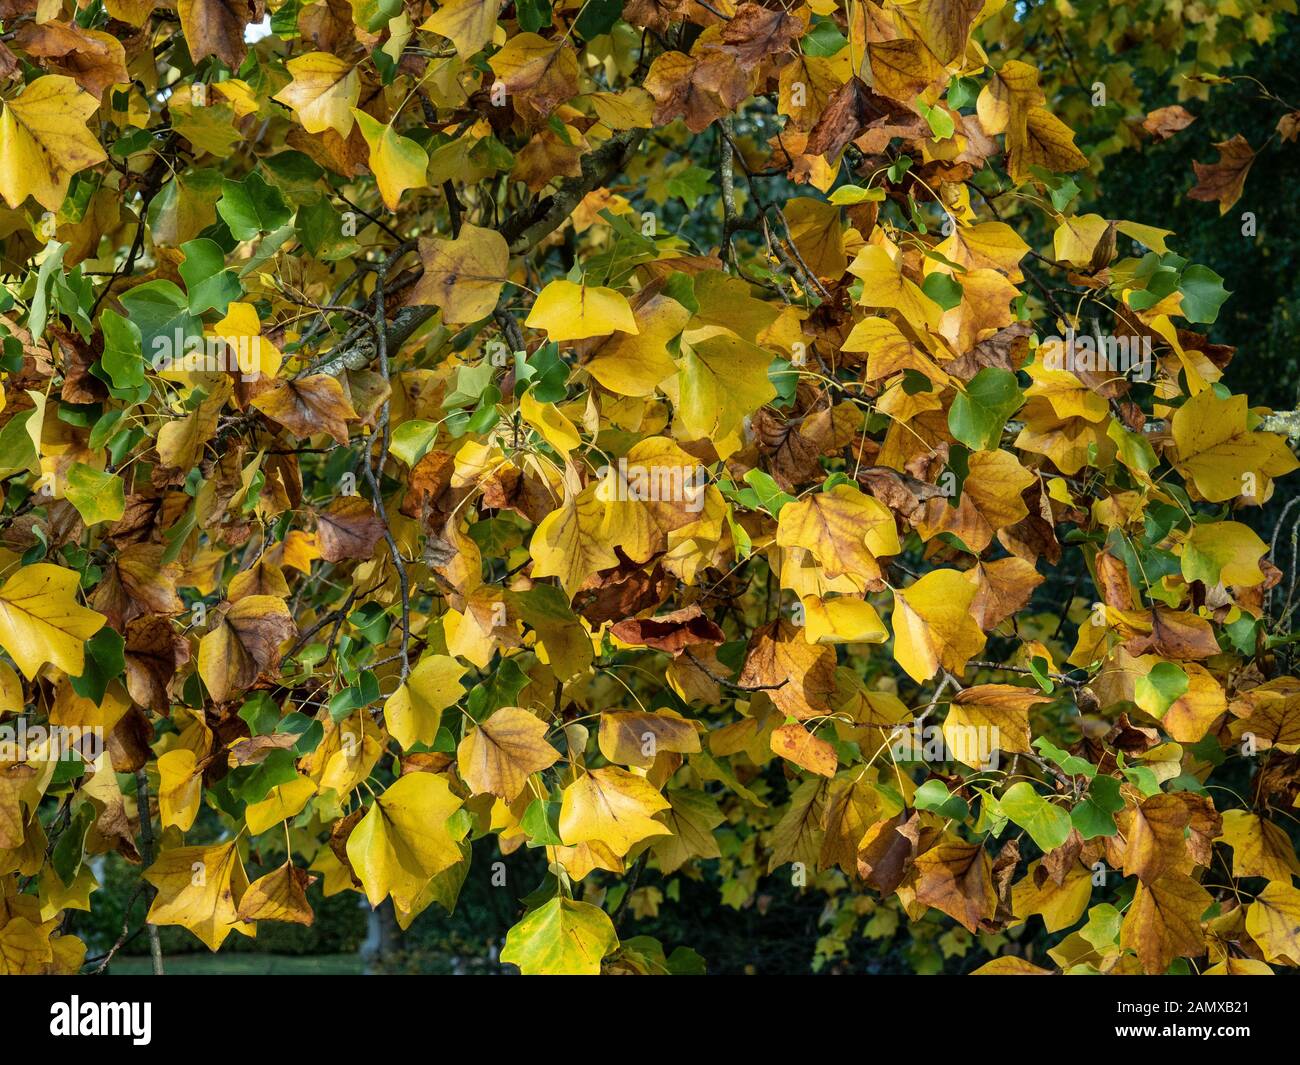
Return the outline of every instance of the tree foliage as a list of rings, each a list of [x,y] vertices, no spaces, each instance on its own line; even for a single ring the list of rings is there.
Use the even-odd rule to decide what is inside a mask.
[[[1262,411],[1231,389],[1232,348],[1204,336],[1228,294],[1212,266],[1188,261],[1156,219],[1106,218],[1079,205],[1107,153],[1184,130],[1193,116],[1173,104],[1149,113],[1129,78],[1085,141],[1082,86],[1098,65],[1142,39],[1133,69],[1171,71],[1197,94],[1272,33],[1272,7],[1237,4],[1214,27],[1147,41],[1164,5],[1086,5],[1101,44],[1051,7],[949,0],[772,2],[319,0],[0,2],[0,218],[4,257],[0,713],[17,738],[0,757],[0,972],[66,972],[105,965],[134,929],[88,962],[74,912],[96,907],[95,857],[112,851],[138,866],[148,928],[179,925],[212,950],[269,922],[311,924],[310,884],[391,907],[402,928],[433,905],[452,911],[467,877],[490,879],[517,914],[500,956],[526,973],[685,973],[704,967],[692,947],[627,932],[709,870],[723,906],[754,906],[773,877],[828,897],[817,963],[907,928],[922,970],[932,955],[990,957],[978,972],[1263,972],[1300,963],[1292,808],[1300,801],[1300,681],[1292,671],[1289,582],[1251,518],[1295,467],[1296,413]],[[1198,170],[1190,198],[1234,205],[1257,149],[1235,137]],[[528,849],[545,857],[541,882],[513,883],[499,858]]]

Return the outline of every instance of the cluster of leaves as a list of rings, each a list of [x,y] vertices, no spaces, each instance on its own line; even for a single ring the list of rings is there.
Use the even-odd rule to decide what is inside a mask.
[[[1213,271],[1176,254],[1165,229],[1073,211],[1085,158],[1040,79],[1036,36],[1008,43],[1014,8],[965,0],[758,2],[300,0],[92,0],[0,0],[0,231],[3,235],[0,600],[0,723],[21,733],[0,759],[0,972],[71,972],[88,963],[65,915],[94,906],[93,856],[113,850],[140,866],[149,926],[183,925],[211,949],[268,921],[311,922],[306,885],[362,894],[406,926],[433,903],[451,910],[467,876],[494,878],[520,907],[501,956],[527,972],[696,972],[692,950],[619,933],[625,913],[649,914],[711,862],[726,905],[752,906],[769,875],[828,894],[824,956],[905,925],[949,954],[994,953],[982,972],[1163,972],[1188,960],[1210,972],[1256,972],[1300,963],[1300,867],[1283,820],[1300,795],[1300,688],[1270,601],[1282,575],[1237,509],[1260,506],[1294,467],[1295,415],[1255,411],[1221,380],[1234,352],[1189,327],[1212,322],[1226,294]],[[548,875],[520,888],[470,860],[472,842],[544,852]],[[1076,333],[1149,354],[1142,376],[1077,353]],[[1074,574],[1076,594],[1042,612],[1030,603],[1049,570]],[[1037,923],[1067,935],[1041,958],[1024,932]],[[1021,235],[1046,223],[1054,237],[1038,252]]]

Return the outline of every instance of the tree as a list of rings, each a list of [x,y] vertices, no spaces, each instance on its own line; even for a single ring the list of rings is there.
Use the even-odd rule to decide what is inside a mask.
[[[1248,521],[1296,464],[1297,413],[1261,411],[1230,389],[1232,348],[1205,338],[1228,294],[1214,270],[1180,256],[1168,229],[1078,207],[1091,162],[1058,114],[1057,33],[1019,32],[1012,10],[974,3],[537,2],[217,3],[67,5],[0,2],[0,181],[4,243],[0,694],[12,740],[0,761],[0,971],[29,973],[101,968],[143,926],[165,971],[158,927],[180,925],[212,950],[266,922],[312,922],[307,885],[362,895],[405,927],[434,904],[450,911],[469,876],[508,894],[515,917],[499,956],[527,973],[693,972],[706,964],[690,946],[628,933],[706,867],[723,905],[747,906],[770,879],[829,896],[821,965],[857,936],[905,926],[920,970],[935,954],[987,959],[977,971],[1257,972],[1300,962],[1291,808],[1300,789],[1300,695],[1277,550]],[[141,869],[119,940],[89,961],[74,916],[96,905],[92,858],[113,850]],[[513,883],[503,857],[529,850],[545,859],[541,882]],[[1224,163],[1201,186],[1232,194]]]

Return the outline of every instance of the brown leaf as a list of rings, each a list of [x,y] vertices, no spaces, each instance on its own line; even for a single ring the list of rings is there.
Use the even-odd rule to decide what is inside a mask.
[[[766,8],[756,3],[748,2],[737,7],[734,14],[723,30],[722,37],[725,50],[732,55],[743,69],[750,70],[767,59],[780,58],[788,52],[793,41],[800,36],[803,27],[800,20],[789,15],[780,9]]]
[[[728,110],[721,99],[707,88],[700,76],[700,63],[694,58],[679,52],[672,51],[661,54],[654,60],[643,84],[655,99],[654,122],[658,125],[667,124],[678,118],[683,118],[688,129],[695,133],[701,132]]]
[[[1211,165],[1193,161],[1193,167],[1198,179],[1197,185],[1188,192],[1188,197],[1195,200],[1219,203],[1221,215],[1227,212],[1241,196],[1246,178],[1256,156],[1249,143],[1240,133],[1229,140],[1213,144],[1220,152],[1220,159]]]
[[[756,631],[749,640],[744,664],[738,683],[743,687],[768,689],[768,695],[782,713],[804,720],[825,714],[830,696],[835,690],[836,655],[833,647],[826,645],[811,645],[803,637],[802,632],[782,618]]]
[[[1175,104],[1151,111],[1143,121],[1142,127],[1158,141],[1166,140],[1187,127],[1195,121],[1195,117],[1183,107]]]
[[[134,773],[155,757],[150,747],[154,737],[155,730],[147,715],[140,708],[133,706],[119,720],[109,735],[106,746],[114,771],[120,773]]]
[[[774,730],[771,736],[770,745],[773,752],[803,769],[828,778],[834,777],[838,767],[838,756],[833,746],[825,740],[815,736],[799,723],[790,723]]]
[[[859,877],[885,895],[893,893],[911,871],[920,840],[926,832],[922,829],[918,812],[904,810],[894,817],[872,825],[864,835],[859,845],[857,864]]]
[[[854,76],[835,93],[808,135],[803,154],[835,159],[848,143],[856,139],[871,120],[880,116],[882,111],[873,100],[875,95],[862,79]]]
[[[989,562],[979,562],[967,575],[976,585],[977,590],[971,605],[971,612],[982,630],[991,631],[1008,618],[1027,605],[1036,587],[1046,580],[1029,561],[1013,556]]]
[[[175,630],[171,621],[164,617],[151,615],[134,619],[126,626],[124,654],[127,689],[132,699],[139,705],[154,711],[166,714],[170,706],[171,684],[178,679],[181,668],[190,661],[190,643]]]
[[[982,921],[992,918],[997,908],[998,900],[992,877],[992,862],[980,843],[966,843],[957,839],[939,844],[917,857],[915,863],[918,873],[916,888],[917,901],[940,910],[958,921],[971,932],[977,932]]]
[[[52,21],[39,24],[30,23],[19,28],[15,42],[31,56],[50,59],[52,69],[72,77],[83,88],[96,97],[100,97],[106,89],[115,84],[123,84],[130,81],[125,62],[125,51],[121,42],[104,32],[85,30],[70,23]]]
[[[550,487],[528,470],[521,470],[511,465],[503,465],[496,469],[480,482],[483,506],[490,508],[512,510],[536,525],[554,509],[558,501]],[[412,472],[412,492],[415,488],[417,469]]]
[[[232,71],[238,70],[247,52],[245,41],[245,29],[251,23],[260,22],[265,14],[265,0],[178,0],[177,7],[191,60],[195,65],[208,56],[216,56]]]
[[[1200,920],[1213,901],[1209,893],[1189,876],[1178,874],[1163,877],[1150,885],[1139,883],[1121,928],[1121,945],[1136,952],[1146,974],[1163,974],[1176,957],[1196,957],[1205,950],[1205,939]]]
[[[213,698],[219,702],[225,701],[233,692],[249,688],[263,672],[273,670],[280,662],[280,646],[297,632],[297,628],[283,600],[269,596],[248,596],[233,604],[223,604],[216,609],[212,626],[200,643],[199,672]]]
[[[1192,865],[1184,840],[1185,833],[1190,817],[1190,810],[1176,795],[1158,794],[1144,799],[1141,804],[1124,811],[1117,820],[1125,843],[1123,871],[1125,875],[1137,875],[1144,883],[1151,884],[1167,873],[1189,873]]]
[[[339,444],[347,446],[348,438],[347,420],[358,417],[337,378],[321,374],[290,380],[281,380],[271,389],[261,394],[252,401],[253,406],[304,440],[322,431],[329,433]]]
[[[358,496],[343,496],[331,503],[327,509],[317,513],[317,537],[322,559],[329,562],[337,562],[349,559],[370,559],[376,545],[385,535],[385,526],[369,502]]]
[[[91,605],[109,619],[109,624],[122,633],[135,617],[151,614],[175,615],[184,611],[185,607],[176,590],[184,568],[177,562],[163,562],[164,546],[157,544],[133,543],[118,551],[108,565],[91,601]]]
[[[1151,633],[1135,636],[1124,645],[1126,650],[1134,656],[1150,653],[1173,659],[1203,659],[1219,654],[1220,648],[1210,624],[1207,620],[1189,612],[1171,610],[1164,607],[1156,607],[1150,611]]]
[[[702,644],[717,645],[725,641],[725,635],[719,626],[705,616],[698,605],[692,605],[668,614],[646,618],[634,618],[618,622],[609,631],[623,643],[650,647],[677,655],[687,646]]]
[[[986,339],[981,341],[960,357],[943,363],[943,370],[950,375],[968,383],[981,369],[992,367],[1014,373],[1025,361],[1028,354],[1028,338],[1033,329],[1029,322],[1016,322],[1000,329]]]

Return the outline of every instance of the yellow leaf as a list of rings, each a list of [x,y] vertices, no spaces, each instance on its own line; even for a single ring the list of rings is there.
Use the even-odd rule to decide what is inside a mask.
[[[862,293],[859,302],[862,306],[897,310],[908,321],[938,329],[942,314],[941,308],[912,281],[903,275],[901,268],[881,245],[869,244],[862,249],[847,270],[863,282]]]
[[[527,327],[546,331],[550,340],[556,342],[589,338],[619,331],[637,335],[639,328],[626,298],[614,289],[579,284],[562,279],[550,282],[539,294],[525,323]]]
[[[1074,925],[1087,909],[1092,890],[1091,870],[1077,861],[1066,871],[1062,882],[1058,884],[1053,877],[1039,872],[1042,862],[1035,861],[1029,865],[1024,878],[1012,887],[1012,908],[1016,917],[1024,921],[1034,914],[1041,915],[1047,932],[1056,932]]]
[[[519,409],[522,416],[548,443],[567,458],[570,452],[580,445],[581,439],[579,432],[569,419],[557,409],[553,403],[538,402],[531,389],[519,399]]]
[[[353,107],[351,111],[370,150],[369,165],[378,185],[385,206],[391,211],[397,210],[403,192],[409,189],[428,187],[428,155],[418,143],[397,133],[390,124],[381,123],[360,109]]]
[[[850,596],[827,598],[806,595],[802,600],[805,616],[804,636],[810,644],[860,643],[877,644],[887,642],[888,633],[875,608],[865,600]]]
[[[187,748],[176,748],[162,755],[158,760],[158,768],[160,779],[158,792],[160,819],[164,828],[174,826],[185,832],[191,828],[201,807],[203,784],[202,769],[194,752]]]
[[[373,907],[390,894],[404,905],[414,901],[429,879],[462,860],[461,852],[446,822],[460,808],[462,801],[452,794],[445,778],[424,772],[412,772],[400,778],[377,799],[347,839],[347,856]]]
[[[1032,178],[1032,167],[1038,166],[1054,173],[1070,172],[1086,168],[1088,159],[1075,147],[1073,131],[1044,107],[1030,107],[1023,126],[1012,123],[1007,132],[1007,169],[1012,181],[1019,186]]]
[[[24,707],[23,687],[21,681],[13,670],[7,663],[0,661],[0,715],[10,712],[17,713],[22,711]]]
[[[496,28],[496,21],[501,5],[499,0],[450,0],[438,8],[431,17],[420,26],[421,30],[436,33],[453,41],[458,56],[464,60],[470,59],[490,41]]]
[[[1245,810],[1230,810],[1223,813],[1222,840],[1233,850],[1232,871],[1234,878],[1259,877],[1290,884],[1292,876],[1300,875],[1300,865],[1287,833],[1277,825]]]
[[[989,684],[967,687],[952,698],[942,729],[945,742],[957,759],[976,769],[987,763],[987,757],[994,749],[1014,753],[1031,754],[1029,714],[1034,705],[1051,701],[1034,689],[1004,684]]]
[[[255,935],[255,926],[246,923],[238,916],[237,909],[249,884],[234,840],[219,845],[175,848],[163,851],[143,876],[159,890],[147,915],[148,922],[157,925],[179,925],[194,933],[211,951],[216,951],[233,929],[251,937]]]
[[[418,743],[432,745],[436,737],[443,710],[452,706],[466,691],[460,681],[467,669],[449,655],[425,655],[412,670],[405,684],[398,687],[385,703],[384,719],[390,733],[406,750]]]
[[[258,879],[248,886],[238,907],[238,916],[245,921],[273,920],[310,926],[314,920],[314,914],[306,898],[306,890],[316,878],[287,861],[284,865]]]
[[[500,960],[519,966],[523,975],[598,975],[602,959],[618,947],[618,939],[613,923],[603,910],[591,904],[557,896],[528,914],[508,931]]]
[[[781,508],[777,533],[777,544],[782,547],[798,547],[809,551],[822,566],[828,579],[848,575],[864,582],[880,580],[881,572],[877,559],[882,556],[898,554],[901,549],[892,512],[876,498],[866,495],[852,484],[841,484],[827,492],[817,492]]]
[[[235,353],[240,370],[245,375],[259,374],[267,378],[276,377],[282,362],[282,354],[272,343],[261,336],[261,323],[255,308],[251,303],[231,302],[228,306],[226,316],[213,327],[211,335],[225,342]]]
[[[617,566],[618,559],[606,537],[607,506],[598,496],[600,482],[593,482],[575,496],[567,494],[563,503],[544,518],[535,531],[530,544],[534,578],[557,576],[567,595],[572,598],[586,579],[597,571]]]
[[[1286,882],[1272,881],[1257,895],[1247,911],[1246,929],[1260,947],[1268,961],[1291,966],[1300,965],[1300,891],[1293,887],[1288,876]]]
[[[972,452],[969,458],[969,472],[955,506],[945,497],[927,499],[923,518],[917,524],[917,530],[925,541],[945,532],[957,537],[971,553],[982,553],[1000,530],[1016,524],[1029,513],[1020,493],[1036,481],[1034,477],[1006,450]]]
[[[547,724],[535,715],[519,707],[502,707],[464,736],[457,749],[458,767],[461,776],[475,794],[491,793],[508,802],[513,802],[523,788],[529,775],[551,767],[560,757],[560,753],[546,741]]]
[[[466,324],[479,321],[493,312],[505,281],[509,260],[509,250],[505,240],[497,231],[464,224],[456,240],[420,239],[418,243],[423,272],[407,301],[409,305],[431,305],[440,308],[445,324]]]
[[[965,668],[967,661],[983,649],[987,640],[969,611],[976,589],[961,573],[947,568],[928,572],[905,590],[895,590],[893,622],[895,659],[915,681],[925,682],[942,668],[960,674]]]
[[[691,316],[680,303],[651,289],[645,289],[633,300],[632,308],[637,325],[637,333],[616,332],[584,351],[587,360],[581,365],[606,389],[627,396],[647,396],[653,394],[658,385],[676,372],[676,366],[667,350],[670,342],[679,335]]]
[[[245,822],[251,835],[255,836],[300,813],[316,793],[316,784],[306,776],[300,775],[284,784],[273,786],[263,800],[248,805],[245,811]]]
[[[25,677],[32,679],[43,664],[49,661],[72,677],[79,677],[84,671],[84,643],[107,622],[103,615],[83,607],[76,602],[79,574],[44,562],[20,568],[0,586],[0,644],[10,655]]]
[[[1256,586],[1265,580],[1258,561],[1268,552],[1267,544],[1248,526],[1231,520],[1194,525],[1181,552],[1181,569],[1185,580],[1202,580],[1210,590],[1219,584],[1243,588]]]
[[[620,858],[636,843],[647,838],[665,834],[669,830],[653,816],[670,805],[655,787],[642,777],[613,766],[587,772],[564,789],[559,822],[560,837],[569,845],[593,841],[606,844]]]
[[[317,134],[331,128],[344,138],[349,136],[355,121],[352,111],[359,99],[360,80],[354,65],[328,52],[312,52],[286,61],[286,67],[293,80],[272,98],[290,107],[301,125],[308,133]]]
[[[712,437],[720,456],[726,451],[723,439],[741,428],[743,419],[775,397],[777,392],[766,372],[773,358],[769,352],[725,327],[710,325],[689,329],[683,334],[678,376],[675,383],[676,416],[682,430],[692,438]]]
[[[1281,437],[1272,433],[1247,431],[1247,398],[1239,394],[1221,400],[1213,389],[1206,388],[1184,403],[1173,415],[1171,429],[1178,456],[1177,465],[1181,472],[1192,479],[1201,495],[1210,502],[1220,502],[1246,495],[1258,499],[1266,497],[1272,478],[1292,471],[1300,465]]]
[[[1089,266],[1095,249],[1108,230],[1109,222],[1095,213],[1080,216],[1067,216],[1062,218],[1053,235],[1053,248],[1056,261],[1084,267]]]
[[[11,208],[18,209],[29,195],[49,211],[58,211],[64,199],[72,174],[106,160],[104,150],[86,126],[86,120],[99,108],[98,100],[80,88],[72,78],[61,75],[47,75],[30,82],[18,96],[4,102],[0,109],[0,194]]]
[[[1040,88],[1038,70],[1030,64],[1017,60],[1009,60],[995,72],[977,99],[977,116],[986,133],[991,136],[1005,132],[1015,123],[1023,123],[1030,107],[1045,103],[1045,97]]]
[[[670,710],[652,712],[638,711],[608,712],[601,713],[598,743],[602,755],[611,762],[648,769],[654,764],[660,751],[685,754],[701,751],[700,737],[695,724]]]

